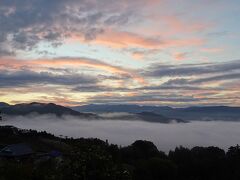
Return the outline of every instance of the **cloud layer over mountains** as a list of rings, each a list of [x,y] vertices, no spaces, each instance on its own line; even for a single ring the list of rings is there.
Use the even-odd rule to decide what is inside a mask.
[[[195,122],[179,124],[180,123],[165,124],[151,123],[140,121],[125,121],[117,120],[113,121],[107,120],[92,120],[90,121],[77,118],[70,116],[66,116],[62,118],[58,118],[53,115],[44,115],[40,116],[19,116],[8,118],[7,120],[0,123],[2,125],[13,125],[20,128],[29,129],[45,130],[56,135],[60,135],[72,137],[97,137],[103,140],[108,139],[110,143],[115,143],[121,145],[128,145],[135,141],[135,140],[142,139],[153,141],[158,147],[158,148],[167,152],[171,149],[181,145],[188,147],[199,146],[218,146],[226,149],[230,146],[235,145],[239,142],[240,131],[239,133],[240,123],[236,122]]]

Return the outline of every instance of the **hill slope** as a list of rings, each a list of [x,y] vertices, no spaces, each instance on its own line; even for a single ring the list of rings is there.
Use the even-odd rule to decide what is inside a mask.
[[[9,104],[2,102],[0,102],[0,108],[11,106]]]
[[[34,103],[24,104],[18,104],[14,105],[4,106],[1,108],[0,108],[3,114],[10,115],[27,115],[32,113],[45,114],[54,114],[57,116],[68,115],[79,116],[88,118],[92,118],[97,117],[95,114],[89,113],[82,113],[63,106],[58,105],[51,103],[47,104],[43,103],[32,102]]]

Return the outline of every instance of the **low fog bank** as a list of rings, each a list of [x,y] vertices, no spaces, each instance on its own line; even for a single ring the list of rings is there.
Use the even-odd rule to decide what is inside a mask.
[[[41,115],[37,116],[25,116],[5,117],[4,121],[0,122],[0,125],[11,125],[25,129],[34,129],[47,132],[52,133],[58,136],[60,135],[77,138],[82,137],[94,137],[104,140],[108,139],[110,143],[112,143],[125,146],[130,144],[139,139],[152,141],[161,150],[167,152],[171,149],[181,145],[186,147],[201,146],[217,146],[226,149],[233,145],[240,144],[240,123],[236,122],[228,122],[214,121],[204,122],[196,121],[189,123],[174,123],[170,124],[150,123],[142,121],[100,120],[83,120],[70,116],[65,116],[61,118],[57,117],[54,115]]]

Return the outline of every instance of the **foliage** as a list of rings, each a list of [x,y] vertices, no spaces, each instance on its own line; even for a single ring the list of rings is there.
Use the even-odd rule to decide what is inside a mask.
[[[18,129],[13,127],[0,127],[0,144],[3,146],[8,144],[22,142],[27,143],[33,147],[36,154],[30,157],[9,159],[0,158],[0,180],[31,180],[101,180],[157,180],[161,179],[166,180],[198,180],[202,179],[207,180],[214,180],[229,179],[235,180],[240,179],[240,146],[231,146],[227,152],[217,147],[195,147],[191,149],[182,147],[178,147],[174,150],[170,151],[168,155],[158,150],[152,142],[139,140],[128,146],[122,148],[104,141],[97,139],[85,139],[59,138],[45,132],[39,132],[31,130],[27,131]],[[37,153],[50,150],[57,150],[62,152],[62,157],[40,158]]]

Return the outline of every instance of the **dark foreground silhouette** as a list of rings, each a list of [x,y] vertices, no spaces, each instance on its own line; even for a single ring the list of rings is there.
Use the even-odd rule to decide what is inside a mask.
[[[137,180],[214,180],[224,179],[233,180],[240,180],[240,146],[230,147],[227,152],[217,147],[195,147],[191,149],[179,147],[172,151],[170,151],[168,155],[158,150],[152,142],[140,140],[136,141],[131,145],[126,147],[120,147],[98,139],[75,139],[64,137],[56,137],[45,132],[39,132],[32,130],[20,130],[11,126],[0,127],[0,145],[2,150],[0,152],[0,180],[27,180],[31,179],[36,180],[128,180],[130,179]]]

